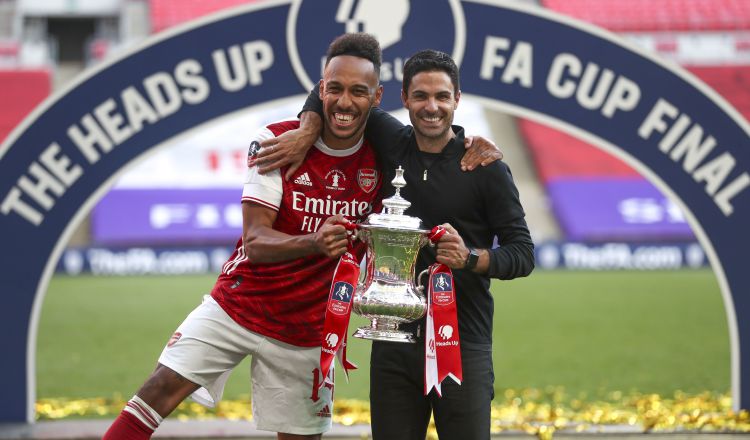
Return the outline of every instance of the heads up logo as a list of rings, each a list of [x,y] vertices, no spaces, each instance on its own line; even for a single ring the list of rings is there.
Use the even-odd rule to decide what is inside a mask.
[[[289,54],[296,74],[304,87],[312,88],[322,76],[327,48],[333,39],[344,33],[367,32],[377,37],[383,51],[383,61],[380,74],[381,82],[385,89],[381,107],[388,111],[401,108],[400,92],[403,75],[403,65],[408,58],[417,51],[430,48],[451,54],[459,67],[464,53],[465,37],[465,22],[459,0],[295,0],[291,7],[287,25],[287,37]]]

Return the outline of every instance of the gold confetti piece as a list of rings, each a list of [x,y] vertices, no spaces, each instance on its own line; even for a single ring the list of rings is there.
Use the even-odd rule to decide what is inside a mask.
[[[678,431],[711,432],[750,432],[750,415],[747,411],[733,412],[731,405],[731,398],[728,394],[704,393],[693,395],[678,391],[670,399],[654,394],[628,394],[618,391],[606,394],[606,400],[588,401],[584,395],[568,398],[561,387],[542,389],[507,390],[494,401],[491,410],[491,428],[493,432],[509,431],[524,432],[541,440],[551,440],[556,432],[598,432],[608,425],[629,426],[644,432],[673,432]],[[126,402],[120,395],[112,398],[73,399],[67,398],[40,398],[36,404],[37,420],[52,420],[70,418],[113,418],[120,413]],[[238,400],[223,401],[214,409],[209,409],[191,401],[182,402],[170,417],[179,420],[199,420],[220,418],[232,420],[250,420],[252,416],[249,396]],[[369,402],[348,399],[335,400],[333,422],[344,425],[370,424]],[[432,420],[428,429],[428,438],[436,440],[437,434]]]

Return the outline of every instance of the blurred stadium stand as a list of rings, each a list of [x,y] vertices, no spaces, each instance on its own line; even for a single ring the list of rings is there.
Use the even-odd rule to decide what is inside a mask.
[[[677,241],[694,239],[680,210],[627,164],[589,144],[553,129],[529,121],[519,120],[520,129],[541,182],[549,198],[553,216],[558,223],[564,239],[594,242],[619,240],[630,241]],[[747,119],[750,111],[750,1],[740,0],[542,0],[542,6],[616,32],[642,48],[657,53],[666,59],[681,64],[724,97]],[[587,203],[580,201],[584,194]]]
[[[687,31],[746,30],[750,27],[750,3],[745,0],[542,0],[543,7],[586,21],[615,32],[648,31]]]
[[[11,131],[40,103],[48,96],[51,90],[51,74],[49,70],[41,69],[28,70],[24,69],[16,69],[10,70],[0,69],[0,102],[4,103],[0,107],[0,143],[4,140]]]
[[[745,119],[750,120],[750,64],[746,65],[730,66],[688,66],[688,70],[707,84],[720,94],[742,114]]]
[[[153,32],[157,32],[189,20],[224,9],[239,5],[257,2],[257,0],[150,0],[150,14]]]
[[[577,176],[594,178],[599,177],[629,177],[640,178],[639,173],[623,162],[616,159],[607,153],[563,132],[554,129],[522,118],[518,123],[524,139],[533,159],[535,168],[542,182],[547,183],[562,178],[568,178]]]
[[[659,243],[693,241],[693,236],[679,210],[635,170],[617,158],[569,135],[530,121],[515,118],[492,109],[483,109],[483,113],[492,138],[502,147],[520,190],[532,233],[537,242],[576,240],[598,243],[614,241]],[[0,0],[0,128],[0,139],[4,139],[16,124],[53,90],[62,87],[84,69],[140,42],[149,35],[210,13],[255,1],[235,0]],[[679,63],[723,96],[746,118],[750,118],[750,0],[518,0],[606,28],[645,50],[659,55],[668,62]],[[197,141],[191,146],[204,162],[190,166],[201,167],[207,173],[223,174],[236,158],[237,151],[208,150]],[[71,239],[71,246],[107,245],[112,243],[96,242],[95,226],[88,217]],[[599,187],[596,202],[579,205],[581,188]],[[207,238],[201,244],[212,245],[226,244],[225,231],[213,239]],[[170,186],[160,182],[152,188],[155,196]],[[153,238],[133,238],[133,244],[149,244]],[[593,222],[585,219],[595,217],[612,220]],[[204,220],[215,221],[212,213],[203,215]],[[460,110],[456,121],[462,122]]]

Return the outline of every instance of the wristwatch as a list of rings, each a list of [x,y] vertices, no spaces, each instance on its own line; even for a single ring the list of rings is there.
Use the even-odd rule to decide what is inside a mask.
[[[474,269],[477,265],[479,258],[479,254],[477,250],[473,248],[469,248],[469,253],[465,262],[464,269],[470,270]]]

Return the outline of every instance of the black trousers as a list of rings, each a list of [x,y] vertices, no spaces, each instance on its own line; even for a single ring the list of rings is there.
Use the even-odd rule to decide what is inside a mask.
[[[462,347],[461,353],[462,357],[463,381],[459,387],[450,377],[442,382],[442,398],[433,389],[428,396],[424,396],[424,341],[421,337],[416,344],[388,342],[373,342],[371,358],[370,383],[371,423],[373,440],[424,440],[431,415],[433,412],[439,440],[485,440],[490,438],[490,403],[494,396],[494,377],[491,350],[473,350]]]

